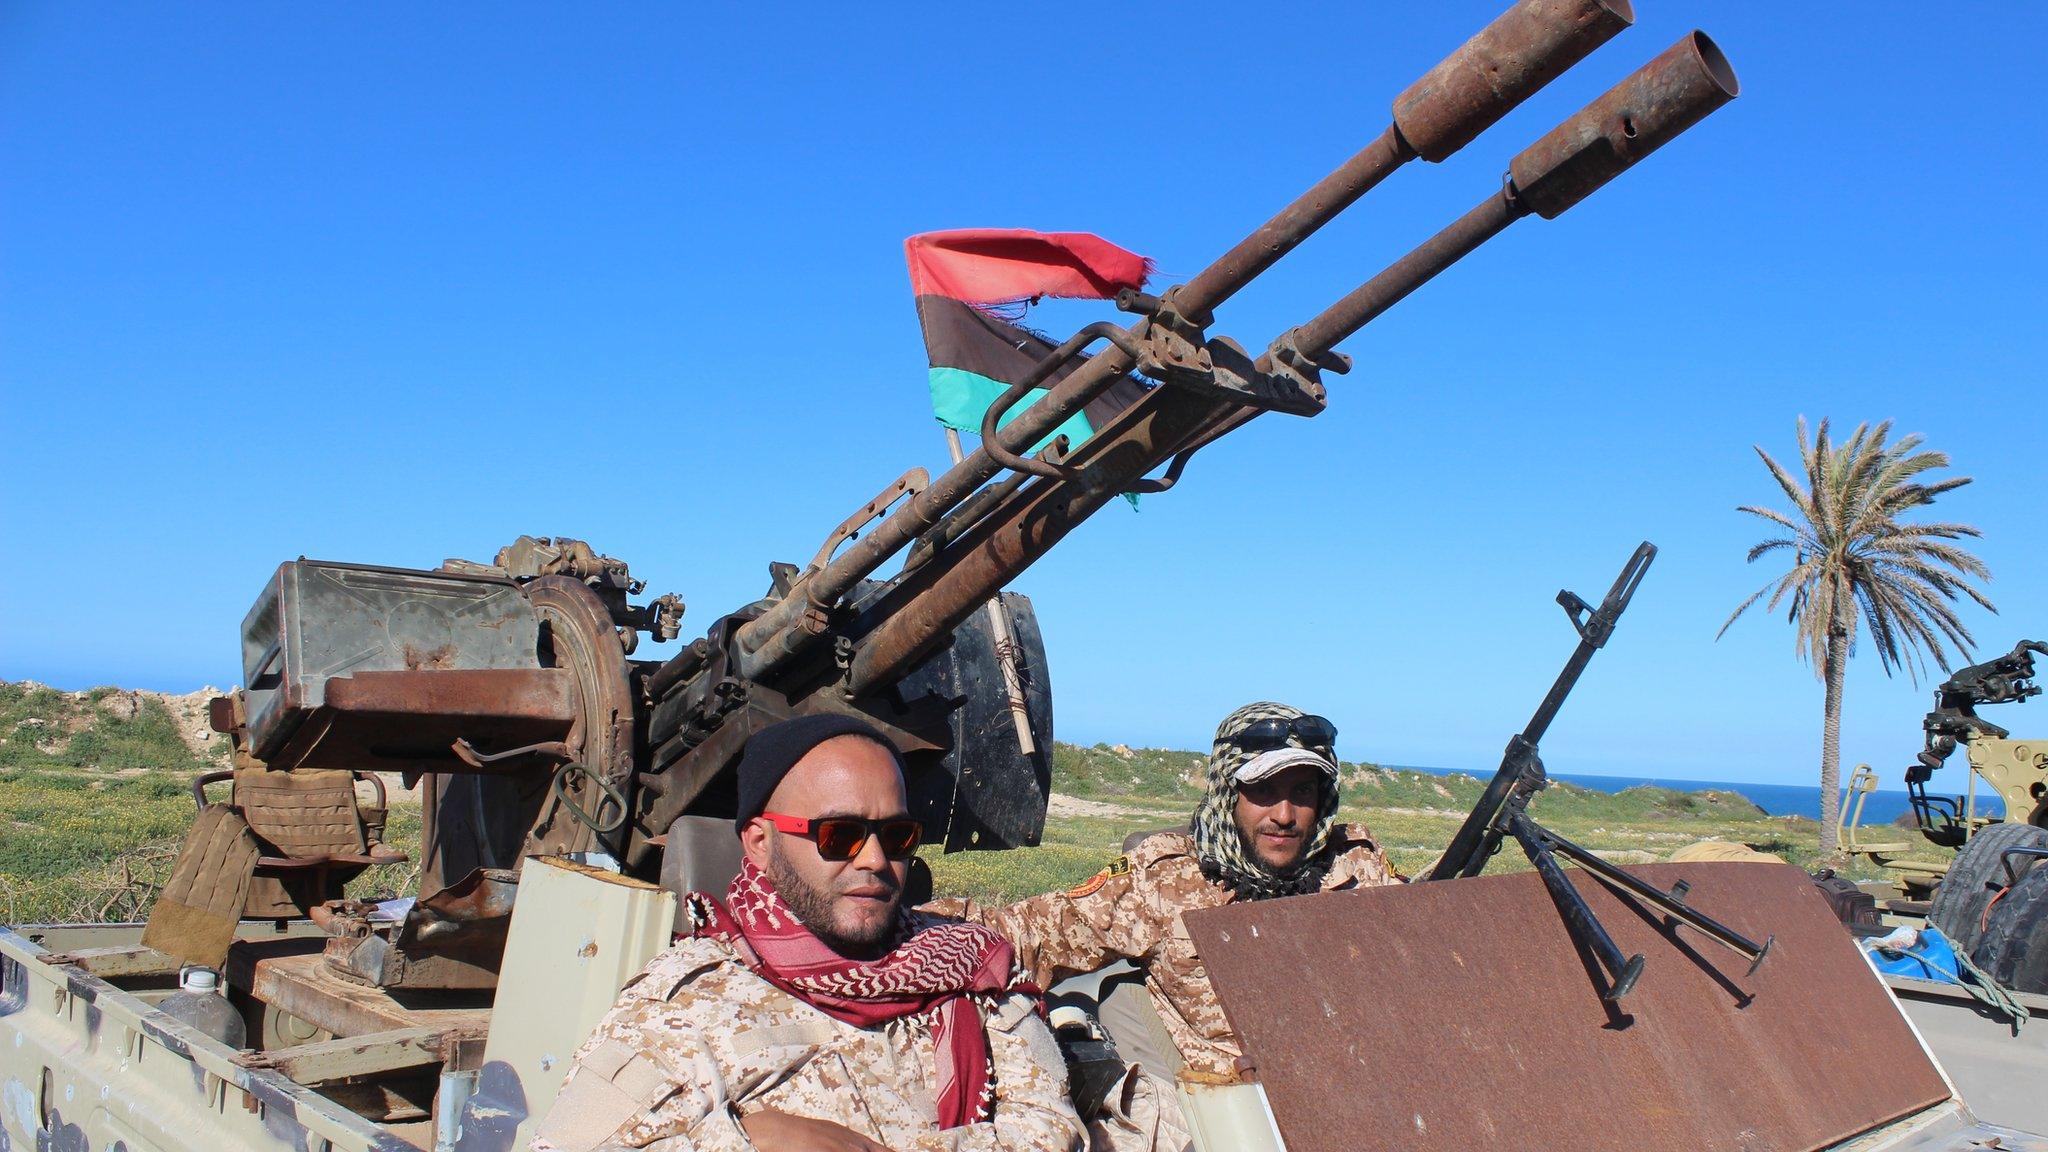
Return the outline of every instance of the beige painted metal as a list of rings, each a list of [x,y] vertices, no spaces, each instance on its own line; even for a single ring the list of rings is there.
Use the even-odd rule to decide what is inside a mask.
[[[131,944],[77,948],[69,952],[53,955],[45,962],[59,962],[76,965],[96,976],[109,980],[147,976],[175,977],[180,973],[181,962],[176,958],[143,944]]]
[[[1876,772],[1867,763],[1856,765],[1848,786],[1850,800],[1837,811],[1837,840],[1845,854],[1866,856],[1881,867],[1918,876],[1940,876],[1945,874],[1949,866],[1946,861],[1922,861],[1902,858],[1913,851],[1926,846],[1924,840],[1865,840],[1861,833],[1863,812],[1868,797],[1877,790],[1879,781]]]
[[[120,1146],[131,1152],[414,1152],[413,1146],[274,1071],[243,1068],[232,1050],[79,967],[44,963],[45,948],[12,931],[0,928],[0,1120],[1,1146],[100,1152]],[[104,930],[59,943],[98,947],[118,943]],[[128,929],[130,943],[140,935],[136,925]]]
[[[1922,1040],[1977,1117],[1989,1123],[2036,1133],[2048,1132],[2048,1095],[2041,1089],[2048,1084],[2048,1032],[2035,1023],[2016,1029],[2008,1019],[1986,1010],[1964,991],[1951,985],[1886,974],[1883,979]],[[2015,992],[2014,999],[2033,1013],[2036,1021],[2048,1020],[2048,996]]]
[[[1977,816],[1977,781],[1981,778],[2002,801],[2005,820],[2025,822],[2048,803],[2048,739],[2002,739],[1976,735],[1965,743],[1969,767],[1962,817],[1970,835],[1995,819]],[[1838,839],[1846,853],[1865,856],[1886,869],[1919,877],[1934,877],[1946,874],[1948,863],[1901,858],[1921,845],[1908,840],[1866,840],[1861,833],[1865,801],[1878,787],[1878,776],[1868,764],[1857,765],[1848,784],[1849,802],[1843,805],[1837,817]]]
[[[2023,822],[2048,799],[2048,739],[1995,739],[1975,737],[1966,744],[1971,768],[1991,786],[2003,802],[2006,820]]]
[[[1195,1152],[1286,1152],[1261,1086],[1256,1083],[1209,1083],[1182,1076],[1177,1085],[1180,1105],[1194,1140]]]
[[[512,1147],[523,1148],[558,1093],[574,1051],[614,1002],[621,987],[670,942],[676,917],[676,897],[663,888],[556,857],[536,857],[525,862],[495,998],[479,1093],[465,1113],[464,1127],[516,1128]]]
[[[316,1042],[244,1055],[242,1062],[246,1067],[274,1069],[302,1085],[441,1065],[444,1038],[452,1035],[434,1027],[417,1027]]]

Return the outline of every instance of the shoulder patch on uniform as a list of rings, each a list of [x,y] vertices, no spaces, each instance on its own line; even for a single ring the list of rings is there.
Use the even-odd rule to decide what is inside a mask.
[[[1104,886],[1110,877],[1110,873],[1106,869],[1095,874],[1075,887],[1066,890],[1065,895],[1070,898],[1083,898],[1093,894]]]
[[[1069,898],[1081,898],[1091,895],[1100,889],[1113,877],[1128,874],[1133,869],[1129,855],[1119,855],[1105,868],[1065,893]]]

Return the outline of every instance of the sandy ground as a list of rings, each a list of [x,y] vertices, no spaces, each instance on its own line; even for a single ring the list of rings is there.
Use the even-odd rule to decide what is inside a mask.
[[[1129,818],[1156,814],[1158,810],[1089,800],[1054,792],[1049,797],[1048,818],[1094,817],[1113,818]]]

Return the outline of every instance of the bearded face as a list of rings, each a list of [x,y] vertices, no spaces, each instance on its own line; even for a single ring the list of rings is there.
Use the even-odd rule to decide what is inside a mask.
[[[859,859],[835,865],[819,860],[814,846],[795,837],[779,837],[768,849],[766,872],[777,893],[805,928],[835,951],[854,959],[873,959],[892,945],[903,894],[903,865],[883,861],[880,870],[858,868]],[[808,852],[808,863],[800,858]]]
[[[840,954],[853,959],[874,959],[892,947],[909,867],[908,859],[888,860],[878,835],[866,836],[850,858],[825,860],[815,836],[779,831],[765,818],[752,822],[742,834],[743,849],[806,929]],[[850,735],[826,740],[796,763],[770,797],[767,810],[818,823],[836,818],[873,822],[906,819],[907,801],[893,752],[865,737]]]
[[[1234,813],[1237,828],[1250,855],[1274,872],[1284,872],[1298,863],[1305,853],[1308,840],[1318,821],[1323,775],[1310,766],[1294,766],[1261,780],[1240,784]]]

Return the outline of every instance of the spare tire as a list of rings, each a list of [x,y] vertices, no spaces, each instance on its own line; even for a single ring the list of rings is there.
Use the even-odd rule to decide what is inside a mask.
[[[2016,992],[2040,994],[2048,992],[2048,868],[2037,868],[2017,882],[1991,909],[1988,929],[1972,955],[1973,961],[2001,985]]]
[[[2008,880],[2000,857],[2006,849],[2016,847],[2048,847],[2048,829],[2014,822],[2000,822],[1983,828],[1958,852],[1935,893],[1928,919],[1950,939],[1957,952],[1973,956],[1985,935],[1984,910]],[[2034,861],[2022,859],[2015,861],[2015,870],[2025,877]]]

